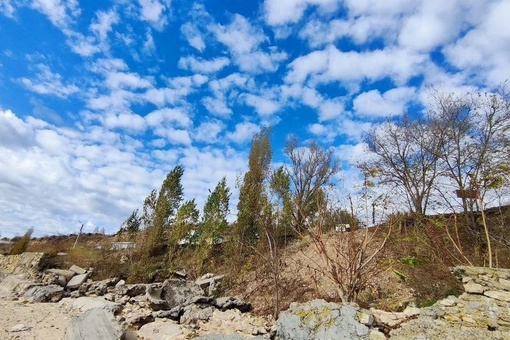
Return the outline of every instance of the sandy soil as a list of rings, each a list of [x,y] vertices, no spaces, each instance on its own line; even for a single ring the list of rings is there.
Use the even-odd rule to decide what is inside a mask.
[[[0,339],[11,340],[17,339],[22,340],[39,340],[43,339],[54,340],[64,339],[65,331],[72,317],[60,308],[58,303],[46,303],[24,304],[7,297],[0,297]],[[14,327],[21,324],[27,326],[27,330],[16,332],[12,331]]]

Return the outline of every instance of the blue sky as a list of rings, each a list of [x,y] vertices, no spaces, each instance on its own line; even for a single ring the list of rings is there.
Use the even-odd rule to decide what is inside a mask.
[[[363,148],[362,135],[388,117],[400,115],[405,109],[417,115],[427,107],[427,87],[437,85],[456,92],[468,89],[491,89],[510,77],[510,0],[343,0],[275,0],[253,1],[114,0],[108,1],[50,0],[0,0],[0,216],[0,236],[15,236],[33,225],[36,236],[75,232],[83,221],[86,232],[102,227],[109,233],[115,232],[133,209],[138,208],[151,189],[159,187],[167,172],[180,163],[186,168],[183,182],[186,198],[195,198],[201,209],[209,191],[225,175],[233,193],[231,203],[234,217],[237,200],[236,178],[246,171],[250,139],[263,125],[273,125],[274,162],[285,162],[282,149],[289,134],[295,134],[303,141],[312,138],[334,151],[343,164],[339,196],[359,190],[358,175],[350,165],[370,156]]]

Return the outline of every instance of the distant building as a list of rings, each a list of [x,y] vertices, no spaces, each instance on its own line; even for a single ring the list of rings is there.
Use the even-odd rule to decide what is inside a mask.
[[[345,232],[350,231],[350,224],[340,224],[336,226],[335,229],[336,232]]]

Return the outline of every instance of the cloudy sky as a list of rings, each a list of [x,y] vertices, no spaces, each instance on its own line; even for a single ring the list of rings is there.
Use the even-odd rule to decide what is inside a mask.
[[[344,166],[342,191],[356,191],[356,172],[347,166],[365,156],[361,136],[376,123],[407,110],[418,115],[427,105],[426,88],[433,85],[456,89],[468,87],[491,89],[510,77],[510,0],[206,0],[200,1],[178,0],[0,0],[0,236],[12,237],[34,226],[36,236],[76,232],[83,221],[86,232],[102,227],[109,233],[115,232],[133,209],[138,208],[151,189],[159,187],[167,172],[180,163],[185,169],[184,184],[186,198],[196,198],[200,209],[208,193],[224,175],[233,191],[232,206],[237,202],[236,178],[246,170],[250,139],[264,125],[273,125],[274,162],[285,161],[281,150],[289,134],[296,134],[302,141],[313,138],[334,149]]]

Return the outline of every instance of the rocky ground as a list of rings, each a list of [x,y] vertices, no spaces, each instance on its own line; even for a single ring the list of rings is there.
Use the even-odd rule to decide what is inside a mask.
[[[163,282],[148,284],[127,284],[117,278],[95,281],[90,280],[88,270],[73,266],[69,270],[55,269],[41,269],[45,258],[41,253],[26,253],[18,256],[0,257],[0,339],[63,339],[67,340],[124,339],[200,339],[204,340],[225,339],[237,340],[248,339],[361,339],[365,340],[406,339],[424,340],[429,339],[510,339],[510,270],[473,267],[456,267],[452,272],[463,284],[465,292],[458,297],[450,296],[427,308],[408,307],[401,312],[389,312],[373,308],[364,309],[355,304],[337,304],[318,299],[303,303],[293,303],[288,310],[281,313],[277,323],[270,318],[248,314],[252,306],[238,297],[216,297],[223,276],[206,275],[196,280],[187,280],[181,272]]]

